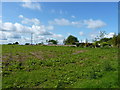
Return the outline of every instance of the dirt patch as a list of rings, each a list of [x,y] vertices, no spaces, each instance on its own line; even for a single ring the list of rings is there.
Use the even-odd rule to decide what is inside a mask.
[[[54,52],[38,51],[38,52],[33,51],[35,52],[23,53],[19,53],[13,54],[9,53],[2,55],[2,62],[6,62],[15,61],[23,61],[27,60],[31,57],[41,60],[45,60],[45,59],[57,57],[54,53]]]
[[[41,52],[30,52],[29,54],[37,58],[38,59],[39,59],[43,60],[44,58],[43,53]]]
[[[30,57],[26,55],[28,54],[23,53],[25,54],[21,53],[23,54],[19,54],[12,57],[14,58],[18,61],[24,61],[28,59],[26,58]]]
[[[71,54],[77,54],[82,53],[88,51],[86,50],[78,50],[80,51],[76,51],[73,53]]]
[[[2,56],[2,62],[6,62],[15,61],[22,61],[27,60],[28,56],[24,53],[19,53],[15,55],[8,53]]]
[[[2,62],[6,62],[10,61],[11,57],[11,54],[9,52],[8,54],[2,55]]]
[[[29,54],[35,57],[35,58],[43,60],[49,58],[53,58],[57,56],[53,54],[55,53],[51,52],[44,52],[40,51],[38,52],[30,52]]]

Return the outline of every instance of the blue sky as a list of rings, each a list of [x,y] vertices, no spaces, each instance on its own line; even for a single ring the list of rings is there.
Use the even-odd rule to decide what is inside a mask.
[[[30,2],[31,3],[25,2],[26,3],[20,2],[6,2],[2,3],[2,20],[3,26],[1,30],[2,30],[3,36],[1,39],[3,43],[13,42],[18,41],[22,44],[26,42],[30,42],[30,33],[33,33],[34,40],[34,44],[43,41],[44,43],[47,39],[51,38],[52,39],[56,39],[61,43],[63,42],[61,41],[70,35],[70,34],[76,36],[79,40],[83,40],[83,41],[87,38],[90,42],[97,35],[99,34],[99,31],[106,31],[107,34],[106,37],[112,37],[114,33],[118,33],[118,9],[117,2],[68,2],[43,2],[37,3],[39,2],[34,3]]]

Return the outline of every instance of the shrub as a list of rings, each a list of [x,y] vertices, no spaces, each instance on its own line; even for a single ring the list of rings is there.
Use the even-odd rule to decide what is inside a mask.
[[[25,43],[25,45],[30,45],[30,43]]]
[[[104,46],[108,47],[110,44],[106,42],[102,42],[100,45],[103,47],[106,47]]]

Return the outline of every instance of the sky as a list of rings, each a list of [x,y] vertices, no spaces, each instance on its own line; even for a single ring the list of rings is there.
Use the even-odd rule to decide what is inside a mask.
[[[46,40],[53,39],[58,40],[59,44],[62,44],[63,40],[67,38],[70,35],[77,37],[79,41],[83,40],[83,42],[87,39],[88,39],[90,43],[99,33],[101,31],[106,31],[107,35],[105,37],[109,38],[118,33],[118,3],[116,2],[2,2],[2,16],[0,16],[0,22],[3,26],[0,26],[0,33],[2,34],[0,38],[0,42],[4,44],[8,43],[12,43],[17,41],[21,44],[30,43],[31,41],[31,34],[33,37],[33,43],[47,42],[46,41]]]

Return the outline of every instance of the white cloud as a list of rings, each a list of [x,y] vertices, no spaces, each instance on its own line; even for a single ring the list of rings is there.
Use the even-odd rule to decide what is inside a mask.
[[[41,7],[42,6],[38,3],[36,2],[32,2],[29,0],[28,0],[24,1],[24,2],[21,6],[25,8],[28,8],[34,10],[42,10]]]
[[[77,18],[73,15],[70,17],[75,18]]]
[[[77,27],[82,27],[84,25],[79,21],[73,21],[72,20],[71,25]]]
[[[49,24],[55,25],[66,26],[74,26],[78,27],[82,26],[82,23],[79,21],[69,21],[68,19],[62,18],[60,19],[54,19],[53,21],[49,21]]]
[[[31,29],[33,32],[34,33],[38,35],[52,35],[52,33],[47,31],[45,26],[43,25],[40,26],[32,25]]]
[[[19,15],[19,18],[24,18],[24,16],[23,15]]]
[[[12,32],[8,32],[0,31],[1,35],[0,40],[4,40],[15,39],[20,39],[21,37],[20,33]]]
[[[3,34],[1,30],[0,32],[0,40],[7,40],[7,38],[5,34],[4,32]]]
[[[35,42],[37,40],[36,44],[38,41],[39,43],[39,40],[44,40],[44,42],[46,38],[44,38],[45,36],[49,37],[47,36],[52,37],[53,35],[53,33],[48,31],[47,30],[45,26],[43,25],[38,26],[34,25],[33,25],[30,27],[25,26],[18,23],[16,23],[11,25],[15,28],[13,32],[12,30],[8,32],[8,30],[3,31],[0,31],[1,32],[3,33],[2,34],[0,38],[0,40],[5,40],[3,41],[7,40],[7,44],[9,42],[13,42],[11,43],[15,42],[15,40],[21,41],[19,42],[21,43],[30,42],[31,37],[31,33],[33,33],[34,39]],[[23,37],[25,38],[22,38]]]
[[[31,37],[31,33],[33,33],[33,39],[34,43],[43,42],[41,41],[45,42],[48,37],[49,38],[53,38],[58,40],[62,40],[63,38],[64,37],[60,34],[56,34],[49,31],[49,30],[53,30],[54,28],[54,26],[50,25],[47,26],[39,24],[39,25],[34,23],[28,26],[29,23],[26,24],[27,25],[23,25],[19,23],[4,22],[2,26],[0,32],[3,32],[3,33],[2,37],[0,37],[0,42],[1,40],[7,43],[10,43],[8,42],[12,43],[16,41],[18,41],[18,42],[23,44],[27,42],[30,43],[31,43],[30,41]],[[30,20],[34,20],[32,19],[26,18],[22,15],[19,15],[19,18],[22,18],[23,20],[25,19],[29,20],[30,23],[30,21],[33,22]],[[4,28],[4,31],[3,30]],[[47,35],[47,38],[46,37]]]
[[[62,10],[58,10],[52,9],[49,11],[54,14],[58,14],[62,15],[67,14],[67,12]]]
[[[6,23],[2,23],[2,27],[1,27],[0,31],[7,32],[30,32],[30,27],[24,26],[18,23],[12,24],[14,23],[8,22],[4,22]]]
[[[36,38],[40,40],[45,40],[46,39],[45,36],[37,36]]]
[[[107,24],[106,23],[100,20],[96,20],[91,19],[87,20],[84,20],[84,24],[88,26],[86,27],[90,29],[95,29],[103,27]]]
[[[61,26],[65,26],[70,24],[69,20],[63,18],[61,19],[54,19],[54,21],[49,21],[49,24],[60,25]]]
[[[49,30],[53,30],[54,28],[55,27],[50,25],[45,27],[47,28],[45,29]]]
[[[36,18],[34,18],[30,19],[25,17],[22,15],[18,15],[20,16],[18,17],[22,19],[21,23],[23,24],[27,24],[31,25],[32,24],[36,25],[40,25],[40,21]]]
[[[90,34],[89,32],[88,36],[91,38],[88,39],[93,40],[98,37],[96,36],[99,36],[99,32],[95,32]],[[111,32],[107,34],[103,37],[106,38],[112,38],[113,37],[115,33],[113,32]]]
[[[6,38],[17,39],[21,39],[21,34],[17,33],[11,33],[11,35]]]
[[[59,40],[58,41],[59,44],[63,44],[63,39]]]
[[[21,42],[26,42],[26,41],[30,42],[30,38],[31,38],[30,34],[33,33],[34,37],[34,41],[39,42],[40,39],[40,41],[44,41],[48,38],[52,38],[57,40],[61,42],[62,42],[64,38],[65,37],[60,34],[56,34],[49,31],[49,30],[53,30],[54,28],[53,24],[54,25],[67,26],[71,26],[80,27],[85,25],[83,24],[87,25],[87,28],[94,29],[99,28],[105,26],[105,22],[103,25],[103,21],[99,20],[94,20],[90,19],[85,21],[86,20],[80,21],[71,21],[67,19],[64,18],[60,19],[55,19],[52,21],[50,21],[48,26],[42,25],[40,21],[36,18],[32,18],[32,19],[27,18],[22,15],[19,15],[19,19],[20,17],[22,21],[20,22],[23,24],[18,23],[14,23],[8,22],[3,23],[2,22],[0,19],[0,23],[2,23],[2,26],[0,31],[3,31],[3,35],[4,36],[0,37],[0,40],[5,40],[12,41],[19,40]],[[113,35],[113,33],[109,33],[106,37],[112,37]],[[95,34],[92,34],[88,36],[92,36],[90,37],[93,38],[95,37]],[[81,31],[80,33],[79,31],[79,35],[83,35],[85,34]],[[29,35],[25,36],[25,33],[29,33]]]
[[[106,24],[106,23],[100,20],[95,20],[91,19],[87,20],[75,21],[71,21],[67,19],[63,18],[59,19],[55,18],[57,19],[52,20],[54,21],[49,21],[49,24],[54,25],[66,26],[70,26],[81,27],[86,27],[90,29],[96,29],[104,27]],[[75,18],[75,16],[71,16],[74,18]]]
[[[30,42],[32,40],[28,37],[23,37],[21,41]]]
[[[21,15],[18,17],[28,19],[25,21],[29,21],[25,24],[29,25],[27,24],[32,23],[34,24],[30,27],[31,26],[26,26],[19,23],[14,23],[14,24],[10,22],[8,22],[2,23],[2,27],[0,27],[1,28],[0,31],[11,32],[13,31],[19,33],[31,33],[43,35],[52,35],[52,33],[46,30],[53,30],[54,28],[54,27],[49,25],[49,26],[42,25],[38,24],[40,23],[38,19],[30,19],[26,18]]]
[[[110,32],[110,33],[104,36],[104,37],[108,38],[112,38],[115,34],[114,32]]]
[[[79,32],[80,36],[83,36],[85,34],[82,32],[83,31]]]
[[[64,37],[60,34],[53,34],[52,37],[58,39],[63,39]]]
[[[97,35],[96,34],[91,34],[90,36],[93,40]]]
[[[16,32],[25,33],[31,33],[32,32],[31,27],[25,26],[19,23],[15,23],[14,25],[15,29]]]
[[[12,23],[8,22],[4,23],[2,23],[2,31],[9,31],[13,30],[14,32],[15,28],[14,25]]]

